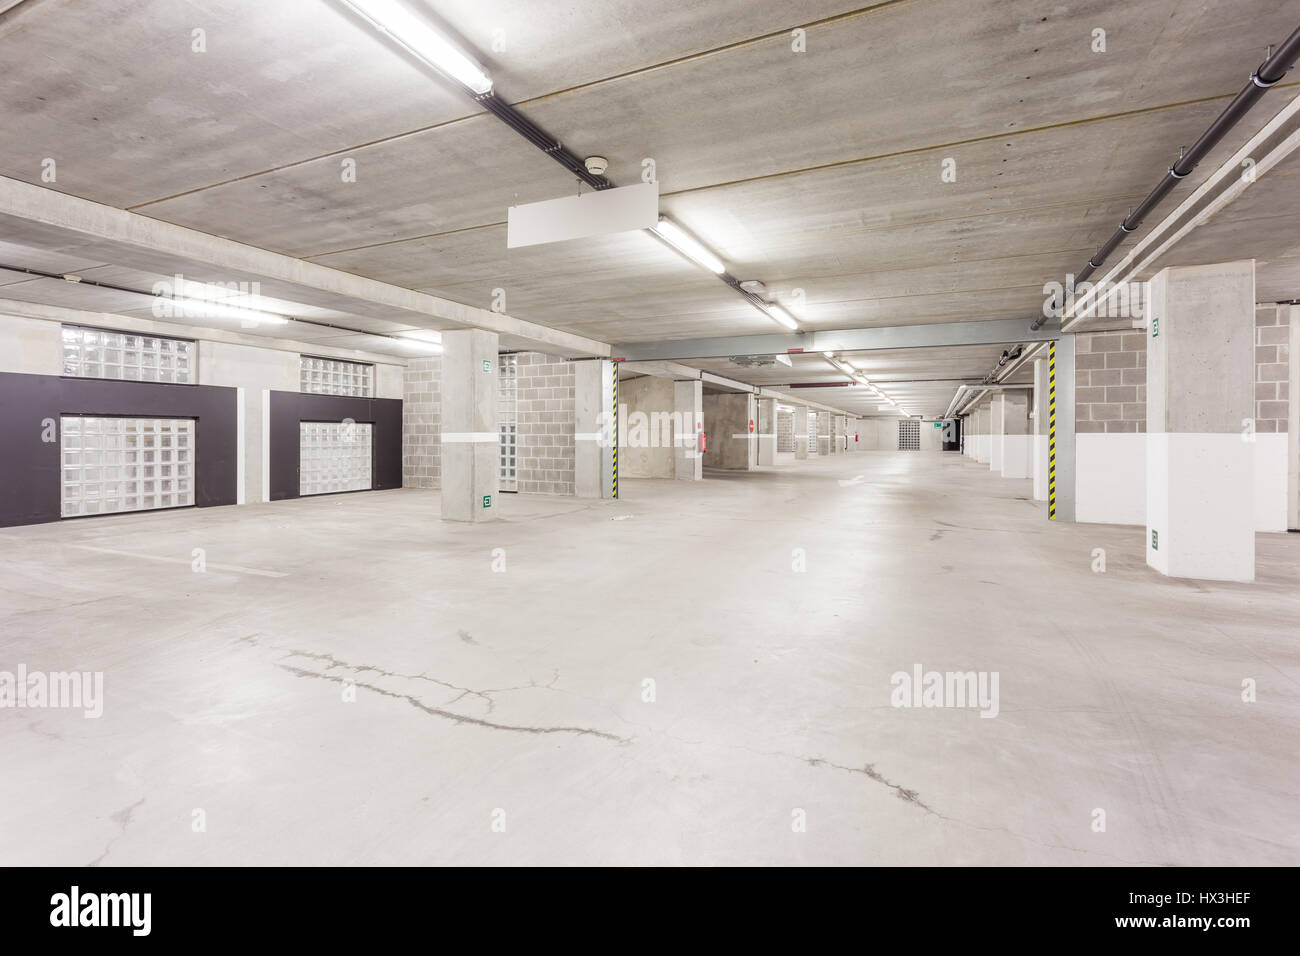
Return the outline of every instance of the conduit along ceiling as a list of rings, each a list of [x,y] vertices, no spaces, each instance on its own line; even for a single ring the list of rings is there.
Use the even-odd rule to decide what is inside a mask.
[[[649,17],[642,2],[607,0],[576,20],[568,0],[411,0],[409,10],[480,63],[498,101],[580,156],[608,157],[607,181],[631,185],[653,168],[662,213],[700,239],[737,281],[754,280],[808,332],[1035,318],[1043,309],[1044,285],[1076,270],[1222,110],[1269,51],[1295,29],[1295,9],[1270,1],[1095,0],[1047,5],[1029,0],[663,1]],[[503,348],[541,348],[538,329],[568,334],[553,354],[599,354],[593,345],[780,333],[780,326],[717,276],[644,231],[508,250],[505,219],[509,205],[577,194],[577,175],[340,0],[189,2],[162,0],[21,0],[0,12],[5,94],[0,176],[195,231],[183,249],[140,229],[128,240],[99,237],[0,183],[0,299],[147,317],[152,284],[177,272],[200,282],[261,281],[255,308],[320,324],[262,322],[250,332],[405,356],[419,350],[401,338],[476,322],[503,292],[505,316],[526,334],[502,336]],[[1300,208],[1296,159],[1286,158],[1155,262],[1155,266],[1257,257],[1261,298],[1300,295],[1300,249],[1280,238]],[[895,349],[841,354],[911,414],[942,416],[959,385],[980,383],[1008,344]],[[767,385],[859,415],[897,414],[810,351],[781,364],[740,364],[726,358],[682,362],[748,384]],[[1152,227],[1300,92],[1292,73],[1226,138],[1147,222]],[[203,237],[219,237],[348,275],[273,273],[230,251],[207,252]],[[193,50],[194,29],[204,30],[205,50]]]

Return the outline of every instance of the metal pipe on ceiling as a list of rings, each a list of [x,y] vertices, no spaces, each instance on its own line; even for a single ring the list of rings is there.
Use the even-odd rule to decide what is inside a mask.
[[[1185,150],[1160,181],[1133,211],[1129,213],[1116,230],[1078,272],[1073,279],[1076,284],[1087,280],[1121,244],[1125,236],[1135,232],[1142,222],[1174,188],[1180,180],[1186,178],[1241,120],[1270,88],[1278,84],[1300,59],[1300,27],[1297,27],[1275,51],[1270,54],[1251,75],[1248,82],[1189,149]],[[999,371],[1006,364],[1003,360],[983,379],[986,385],[995,381]],[[1029,327],[1036,332],[1048,321],[1049,316],[1045,314],[1036,318]]]
[[[1136,231],[1146,217],[1223,139],[1264,95],[1267,90],[1282,80],[1300,57],[1300,26],[1258,67],[1244,87],[1190,148],[1186,150],[1145,198],[1119,225],[1115,231],[1091,257],[1075,276],[1076,284],[1085,281],[1099,268],[1128,235]],[[1047,316],[1039,316],[1030,327],[1036,331],[1047,321]]]

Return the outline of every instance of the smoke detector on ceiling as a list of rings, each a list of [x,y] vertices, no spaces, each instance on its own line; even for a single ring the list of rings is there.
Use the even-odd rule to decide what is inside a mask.
[[[585,159],[584,164],[588,172],[596,176],[602,176],[608,168],[608,160],[602,156],[590,156]]]

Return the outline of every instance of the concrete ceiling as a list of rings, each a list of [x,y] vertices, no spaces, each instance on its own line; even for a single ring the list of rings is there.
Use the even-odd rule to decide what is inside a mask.
[[[664,210],[707,241],[740,279],[760,279],[813,330],[985,320],[1038,314],[1045,284],[1076,269],[1233,96],[1266,51],[1295,28],[1295,7],[1266,0],[855,0],[662,0],[650,9],[635,0],[416,0],[485,63],[501,94],[579,155],[606,155],[614,182],[636,182],[645,157],[655,159]],[[3,85],[0,175],[482,309],[501,287],[510,316],[610,343],[770,332],[774,326],[720,282],[642,233],[507,251],[504,224],[508,205],[572,193],[570,175],[360,23],[336,1],[24,0],[0,15]],[[1259,256],[1261,297],[1289,298],[1300,292],[1295,166],[1286,162],[1171,252],[1182,263]],[[0,262],[145,287],[176,270],[206,282],[239,278],[124,246],[76,241],[56,229],[0,218]],[[864,367],[882,384],[893,379],[922,415],[942,414],[959,379],[980,380],[1001,350],[983,347],[876,353]],[[264,281],[263,294],[299,314],[375,332],[441,326],[405,311]],[[139,315],[121,294],[0,272],[0,297]],[[1296,92],[1277,89],[1184,185],[1193,189]],[[718,373],[758,384],[768,372],[726,364]],[[837,388],[806,396],[858,412]],[[791,52],[791,28],[807,29],[807,53]],[[41,182],[41,159],[57,160],[57,182]],[[957,182],[940,182],[941,162],[956,159]],[[342,159],[356,160],[357,182],[342,182]],[[1092,52],[1094,28],[1106,30],[1106,53]],[[194,29],[205,30],[206,53],[191,52]]]

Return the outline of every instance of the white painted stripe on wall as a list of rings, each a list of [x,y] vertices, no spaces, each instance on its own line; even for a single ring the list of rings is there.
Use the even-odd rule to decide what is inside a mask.
[[[1271,433],[1257,433],[1254,437],[1255,450],[1254,471],[1254,501],[1255,531],[1260,532],[1286,532],[1288,524],[1288,462],[1289,434]]]
[[[580,433],[575,433],[575,441],[600,441],[604,440],[606,436],[603,432],[584,432]]]
[[[245,390],[242,386],[237,388],[237,504],[242,505],[246,503],[246,419]]]
[[[450,432],[444,432],[441,436],[441,443],[492,443],[499,442],[500,438],[499,434],[495,432],[468,432],[464,433]]]
[[[271,502],[270,474],[270,390],[264,389],[262,393],[262,457],[261,461],[262,478],[261,482],[262,502]]]
[[[1155,434],[1080,434],[1076,436],[1076,517],[1080,523],[1105,523],[1144,526],[1147,522],[1147,498],[1146,493],[1148,446]],[[1264,433],[1254,435],[1253,518],[1255,532],[1286,532],[1287,482],[1286,468],[1289,435]]]
[[[1144,525],[1146,521],[1146,459],[1147,437],[1146,433],[1118,434],[1081,433],[1076,435],[1075,481],[1076,485],[1076,520],[1081,523]]]

